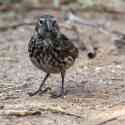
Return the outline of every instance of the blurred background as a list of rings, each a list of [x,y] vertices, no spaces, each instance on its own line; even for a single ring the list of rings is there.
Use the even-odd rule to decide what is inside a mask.
[[[125,125],[125,0],[0,0],[0,124],[3,125],[73,125]],[[67,71],[65,89],[69,91],[65,98],[54,99],[50,98],[48,93],[42,96],[28,97],[27,92],[36,90],[45,74],[34,67],[31,63],[27,53],[28,43],[33,33],[37,19],[43,14],[49,14],[56,17],[60,26],[61,31],[70,39],[72,40],[79,50],[79,56],[72,68]],[[56,91],[59,90],[60,76],[58,75],[54,75],[47,81],[47,85]]]

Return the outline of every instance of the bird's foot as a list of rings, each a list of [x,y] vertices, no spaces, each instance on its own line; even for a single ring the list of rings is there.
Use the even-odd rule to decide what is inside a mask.
[[[40,89],[34,92],[29,92],[28,94],[29,96],[33,96],[37,94],[42,95],[42,94],[47,92],[48,90],[52,90],[50,89],[52,88],[48,87],[43,90]]]
[[[39,95],[42,95],[48,91],[52,90],[51,89],[50,87],[46,87],[44,90],[40,90],[39,93]]]
[[[66,94],[67,96],[68,91],[64,91],[66,92],[60,92],[59,94],[56,92],[52,92],[50,97],[55,98],[60,98],[58,97],[64,98],[65,96]]]
[[[37,92],[28,92],[29,97],[30,96],[33,96],[37,94]]]

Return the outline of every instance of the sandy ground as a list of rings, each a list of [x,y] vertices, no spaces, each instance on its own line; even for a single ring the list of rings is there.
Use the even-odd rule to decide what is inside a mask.
[[[63,98],[54,99],[50,97],[50,93],[49,92],[41,96],[37,95],[33,97],[29,97],[26,92],[35,91],[39,86],[41,81],[45,74],[41,71],[35,68],[31,63],[28,57],[27,49],[27,45],[32,33],[34,26],[23,26],[13,30],[11,29],[4,32],[0,32],[0,98],[0,124],[3,125],[72,125],[124,125],[125,123],[125,62],[124,49],[120,53],[116,48],[112,40],[112,35],[110,34],[99,33],[96,29],[86,28],[88,27],[83,27],[83,32],[81,35],[81,40],[84,41],[88,39],[88,35],[92,35],[93,39],[96,40],[96,44],[98,48],[96,58],[92,59],[88,59],[85,52],[80,50],[79,57],[73,67],[67,71],[65,83],[65,89],[68,90],[68,94]],[[110,15],[100,14],[92,14],[93,18],[102,18],[107,19],[111,21],[111,29],[115,29],[120,30],[124,32],[125,28],[124,20],[115,17]],[[60,75],[51,75],[51,78],[49,78],[46,85],[52,88],[52,91],[59,91],[60,80]],[[22,20],[31,20],[37,16],[39,16],[45,12],[37,11],[28,13],[24,18],[21,17]],[[80,14],[84,17],[88,17],[88,14]],[[60,13],[50,12],[48,13],[57,14]],[[4,22],[2,18],[0,22]],[[70,35],[68,31],[66,35]]]

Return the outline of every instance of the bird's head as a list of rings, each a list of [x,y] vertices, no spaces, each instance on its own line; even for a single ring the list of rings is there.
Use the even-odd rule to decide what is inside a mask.
[[[58,26],[56,18],[52,16],[48,15],[43,15],[45,16],[41,16],[38,21],[36,26],[36,30],[39,35],[43,36],[49,34],[57,34],[59,31],[59,26]]]

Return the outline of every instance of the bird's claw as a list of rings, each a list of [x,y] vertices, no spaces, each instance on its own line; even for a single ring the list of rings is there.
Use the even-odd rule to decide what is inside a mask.
[[[27,94],[30,96],[32,96],[36,95],[36,92],[28,92]]]
[[[41,90],[41,89],[34,92],[29,92],[28,94],[29,96],[33,96],[37,94],[38,92],[39,95],[43,95],[42,94],[47,92],[48,90],[52,90],[50,89],[52,88],[48,87],[43,90]]]
[[[64,92],[60,92],[58,95],[57,92],[52,92],[50,97],[54,98],[58,98],[59,97],[64,98],[65,96],[66,94],[67,96],[68,91]]]
[[[42,95],[48,91],[50,91],[52,89],[49,87],[45,88],[44,90],[40,90],[39,93],[39,95]]]

